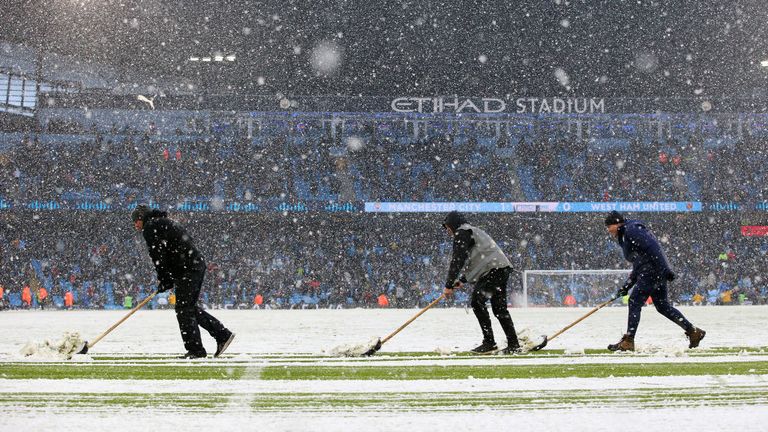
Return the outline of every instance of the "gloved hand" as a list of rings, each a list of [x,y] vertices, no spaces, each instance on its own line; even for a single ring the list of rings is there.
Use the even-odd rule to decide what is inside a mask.
[[[167,286],[161,283],[161,284],[158,285],[157,292],[160,293],[164,292],[172,288],[171,286]]]
[[[460,281],[462,280],[458,280],[454,282],[453,286],[445,286],[444,289],[443,294],[444,294],[446,298],[451,298],[453,295],[455,290],[463,288],[463,283]]]
[[[635,285],[635,280],[631,279],[627,279],[623,285],[617,292],[616,297],[618,298],[626,296],[631,288]]]
[[[668,270],[666,274],[665,275],[666,280],[670,282],[675,280],[676,279],[676,275],[672,270]]]

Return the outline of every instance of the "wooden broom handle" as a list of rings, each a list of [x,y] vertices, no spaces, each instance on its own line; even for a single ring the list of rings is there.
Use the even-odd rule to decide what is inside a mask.
[[[88,344],[89,348],[93,346],[97,343],[104,337],[121,324],[125,321],[132,315],[148,303],[158,292],[154,292],[142,301],[135,307],[125,316]]]
[[[445,297],[445,294],[441,294],[439,297],[422,309],[416,314],[393,332],[380,341],[382,345],[384,343],[394,336],[424,313],[428,310],[434,306]]]
[[[600,309],[616,300],[615,297],[600,304],[595,307],[589,312],[580,318],[548,338],[548,340],[552,340],[569,329],[588,317]]]

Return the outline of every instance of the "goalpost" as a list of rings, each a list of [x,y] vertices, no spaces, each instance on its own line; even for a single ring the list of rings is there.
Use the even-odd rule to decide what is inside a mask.
[[[523,280],[522,307],[540,306],[564,306],[568,305],[593,306],[604,301],[616,292],[627,278],[631,270],[591,269],[587,270],[524,270],[522,276]]]

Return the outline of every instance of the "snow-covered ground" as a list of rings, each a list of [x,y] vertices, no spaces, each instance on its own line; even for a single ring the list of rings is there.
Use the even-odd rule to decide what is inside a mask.
[[[367,342],[373,337],[385,337],[416,313],[417,309],[368,309],[322,310],[212,310],[213,314],[238,335],[229,352],[236,353],[324,353],[342,344]],[[86,340],[95,338],[124,315],[125,311],[8,311],[0,313],[0,356],[16,355],[27,342],[59,337],[66,331],[77,331]],[[437,349],[466,350],[481,342],[480,331],[472,311],[454,308],[429,310],[383,346],[381,351],[432,351]],[[708,331],[702,347],[768,346],[768,306],[731,306],[727,307],[682,307],[681,311],[696,325]],[[183,351],[173,310],[138,311],[94,347],[93,353],[170,353]],[[626,307],[608,307],[597,312],[551,342],[547,347],[579,351],[586,348],[603,348],[619,339],[626,329]],[[526,329],[533,335],[551,335],[588,312],[589,308],[511,309],[518,332]],[[636,341],[639,349],[657,347],[671,349],[687,347],[687,342],[681,329],[664,318],[652,308],[645,307]],[[492,316],[498,343],[503,344],[503,333]],[[213,339],[204,334],[204,342],[210,351],[214,349]]]
[[[12,402],[0,417],[0,431],[90,430],[137,431],[155,430],[174,431],[184,428],[235,430],[325,431],[348,430],[384,431],[395,430],[463,430],[630,431],[676,430],[697,432],[721,430],[762,431],[768,423],[768,375],[513,379],[399,380],[260,380],[260,371],[267,353],[281,353],[287,366],[291,355],[306,353],[317,354],[316,364],[353,365],[358,359],[334,359],[323,356],[339,345],[363,342],[388,335],[418,310],[285,310],[211,311],[238,335],[229,352],[235,357],[201,362],[244,362],[249,366],[241,380],[100,380],[0,379],[0,398],[9,401],[31,393],[36,403]],[[473,313],[460,309],[432,309],[383,346],[380,357],[365,361],[365,365],[465,365],[552,364],[603,363],[699,361],[742,361],[738,355],[698,357],[686,355],[687,342],[681,330],[650,308],[645,308],[637,341],[642,354],[562,357],[503,356],[493,359],[406,358],[401,361],[386,356],[387,352],[418,351],[461,351],[475,346],[481,338]],[[91,340],[124,315],[126,311],[11,311],[0,313],[0,366],[25,359],[19,352],[27,343],[58,338],[66,331],[76,332]],[[456,392],[476,398],[488,397],[489,403],[477,408],[459,405],[430,408],[333,409],[301,408],[259,411],[248,408],[260,397],[284,394],[348,394],[362,398],[399,392],[413,395],[414,400]],[[762,347],[768,345],[768,307],[682,307],[683,314],[708,332],[701,347]],[[173,310],[139,312],[90,350],[92,355],[113,354],[119,357],[134,354],[182,353],[182,347]],[[601,310],[550,343],[548,347],[578,353],[587,348],[602,348],[619,339],[624,330],[627,315],[625,307],[612,307]],[[517,328],[533,335],[552,334],[584,314],[590,309],[512,309]],[[152,394],[153,402],[142,408],[85,407],[73,409],[64,394]],[[226,407],[215,410],[170,408],[163,400],[173,394],[205,395],[210,393],[231,395]],[[676,396],[662,397],[657,404],[637,403],[635,397],[644,392],[712,393],[712,397],[693,404],[681,403]],[[609,394],[611,403],[604,407],[596,403],[563,405],[562,399],[568,395]],[[531,398],[526,409],[494,408],[493,398],[517,396]],[[750,361],[768,361],[768,354],[748,355]],[[728,398],[748,391],[757,393],[749,399]],[[213,351],[213,341],[204,335],[209,351]],[[498,342],[504,341],[501,329],[496,328]],[[560,403],[546,402],[559,397]]]
[[[768,406],[731,407],[662,408],[651,410],[615,409],[547,410],[507,412],[485,409],[474,412],[408,412],[372,414],[342,412],[336,413],[246,413],[196,414],[155,411],[90,415],[86,413],[66,413],[46,416],[41,403],[40,416],[25,417],[13,415],[0,419],[0,426],[9,431],[134,431],[138,432],[199,430],[204,431],[420,431],[569,431],[609,432],[624,431],[689,431],[693,432],[714,431],[765,432],[765,423],[768,418]]]

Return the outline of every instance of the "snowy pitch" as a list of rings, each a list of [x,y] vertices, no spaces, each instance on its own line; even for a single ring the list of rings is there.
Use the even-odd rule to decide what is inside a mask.
[[[171,357],[183,351],[173,311],[141,311],[100,342],[88,355],[66,360],[72,345],[102,332],[123,315],[125,311],[8,311],[0,313],[0,403],[0,430],[70,430],[73,424],[86,425],[88,430],[176,431],[193,423],[197,428],[236,430],[428,430],[515,430],[588,431],[628,431],[666,430],[672,423],[680,431],[763,430],[768,418],[768,355],[759,348],[768,345],[768,306],[681,308],[691,321],[708,331],[700,350],[688,350],[682,331],[649,308],[645,308],[636,343],[640,352],[628,354],[589,353],[619,339],[625,328],[626,308],[605,308],[551,342],[541,354],[514,356],[469,356],[461,354],[480,342],[480,331],[474,317],[459,309],[433,309],[386,343],[377,354],[369,358],[340,357],[345,350],[386,335],[414,314],[417,309],[397,310],[212,311],[239,336],[224,359],[181,361]],[[585,309],[511,309],[523,344],[559,330],[589,310]],[[655,366],[671,370],[683,365],[715,371],[696,374],[616,376],[627,370],[641,371]],[[568,371],[589,371],[596,367],[615,371],[608,375],[576,377]],[[430,369],[438,376],[456,374],[454,378],[429,379]],[[213,341],[204,333],[204,343],[212,353]],[[498,344],[503,344],[503,332],[495,326]],[[485,371],[494,378],[478,378]]]

